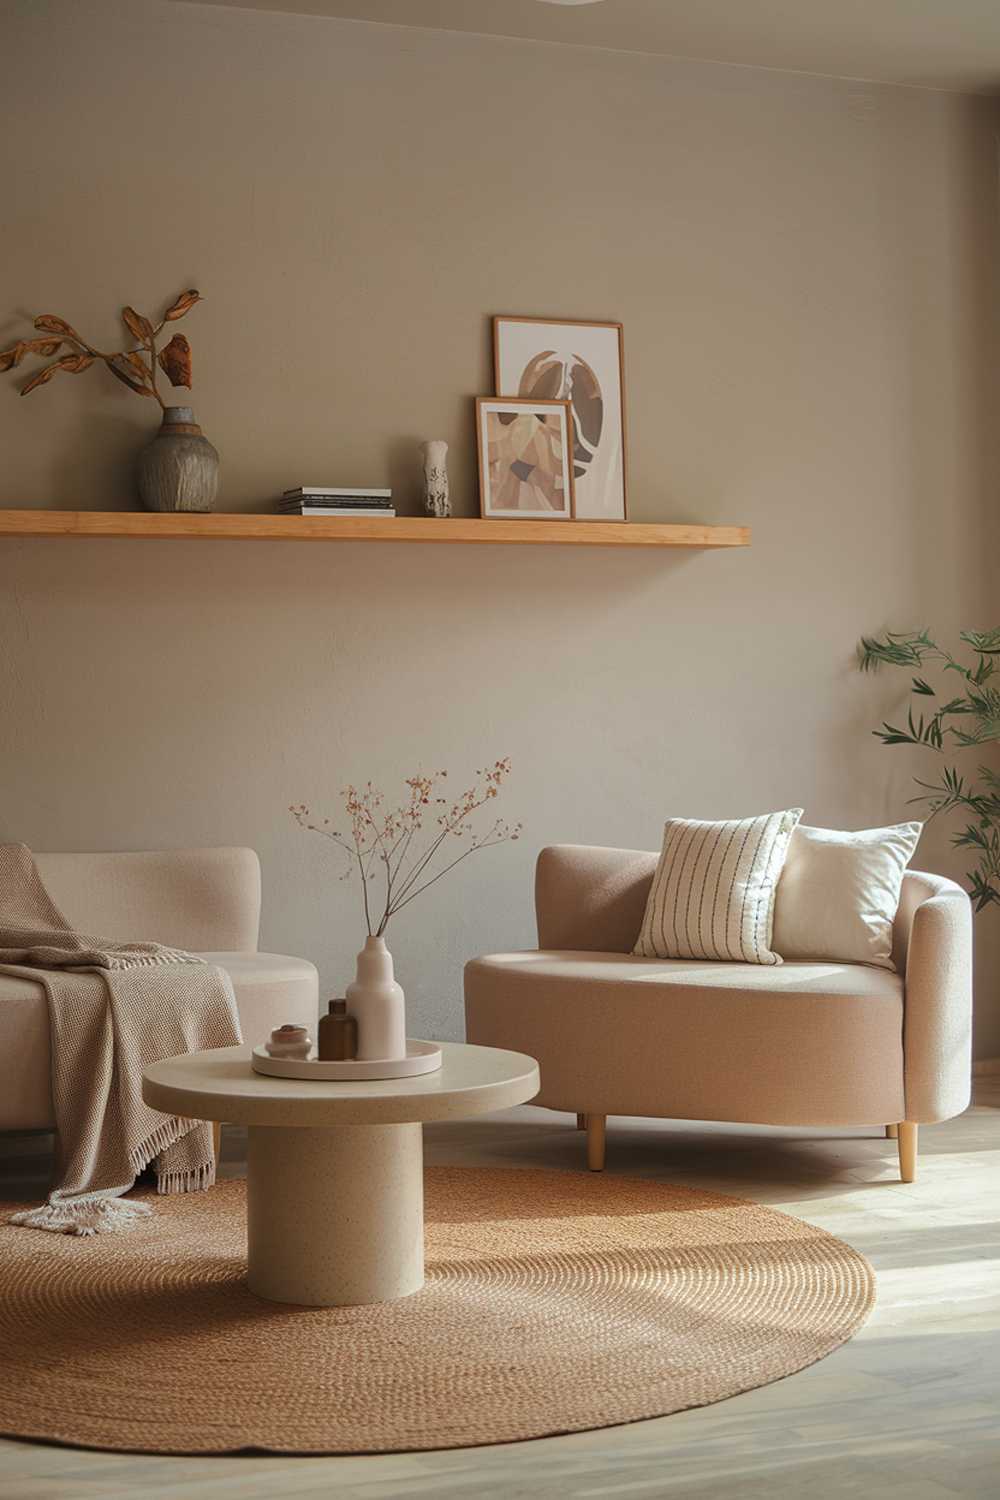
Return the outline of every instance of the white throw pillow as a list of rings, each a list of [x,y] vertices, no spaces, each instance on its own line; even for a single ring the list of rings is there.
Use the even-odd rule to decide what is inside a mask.
[[[844,963],[861,962],[892,969],[892,935],[904,870],[915,850],[924,825],[914,822],[885,828],[845,832],[799,825],[794,831],[778,885],[773,926],[773,947],[786,960],[831,960]]]
[[[802,808],[742,820],[714,822],[670,818],[665,825],[663,845],[634,954],[645,957],[703,959],[775,965],[783,961],[771,944],[775,890],[792,832],[802,814]]]

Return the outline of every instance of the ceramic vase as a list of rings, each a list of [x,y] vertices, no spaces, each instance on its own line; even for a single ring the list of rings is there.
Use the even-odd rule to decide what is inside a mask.
[[[420,451],[423,459],[424,479],[424,505],[427,513],[439,518],[451,516],[447,462],[448,444],[442,440],[428,440],[420,445]]]
[[[147,510],[165,512],[209,512],[212,508],[219,482],[219,454],[195,422],[192,409],[188,407],[167,407],[164,412],[161,429],[151,443],[141,451],[138,461],[138,487],[142,504]]]
[[[405,998],[402,988],[394,980],[392,957],[382,936],[368,936],[364,947],[357,957],[357,977],[346,989],[347,1012],[357,1020],[358,1035],[357,1056],[359,1060],[398,1059],[406,1056]]]

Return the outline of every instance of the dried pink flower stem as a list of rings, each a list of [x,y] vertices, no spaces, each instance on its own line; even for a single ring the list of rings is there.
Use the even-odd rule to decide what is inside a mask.
[[[386,809],[383,793],[369,781],[361,790],[350,784],[342,793],[352,829],[347,837],[331,827],[329,817],[314,823],[305,804],[292,805],[289,810],[302,828],[323,835],[350,857],[344,879],[356,865],[361,879],[363,906],[368,934],[383,935],[391,918],[475,852],[519,837],[521,824],[511,825],[498,818],[486,832],[475,834],[472,821],[476,814],[497,796],[512,767],[509,756],[477,774],[477,781],[449,806],[448,799],[437,794],[448,772],[420,773],[405,779],[410,796],[396,808]],[[432,873],[433,863],[449,839],[467,837],[469,842],[462,852]],[[437,828],[423,852],[415,852],[415,843],[432,808],[439,809],[435,816]],[[379,871],[383,886],[380,918],[375,923],[370,889]]]

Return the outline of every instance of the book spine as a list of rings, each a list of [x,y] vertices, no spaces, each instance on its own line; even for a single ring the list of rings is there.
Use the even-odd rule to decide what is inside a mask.
[[[369,498],[389,500],[392,494],[391,489],[375,487],[369,488],[349,488],[302,487],[282,492],[285,499],[334,499]]]

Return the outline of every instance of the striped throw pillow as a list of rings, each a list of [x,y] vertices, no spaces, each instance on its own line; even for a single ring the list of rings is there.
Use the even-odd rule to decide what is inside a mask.
[[[792,834],[802,814],[801,808],[735,821],[711,822],[673,818],[666,822],[661,856],[654,876],[634,954],[642,957],[701,959],[778,965],[783,959],[770,949],[776,888]]]

